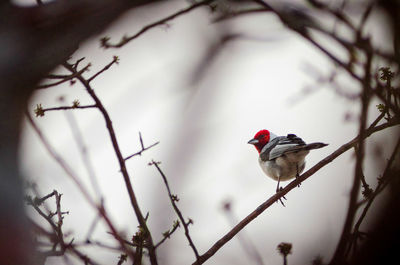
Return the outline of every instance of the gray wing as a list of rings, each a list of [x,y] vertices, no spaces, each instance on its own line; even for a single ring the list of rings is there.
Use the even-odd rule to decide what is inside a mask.
[[[269,143],[265,145],[260,154],[260,156],[261,160],[265,161],[272,160],[276,158],[281,156],[286,153],[295,152],[300,150],[306,145],[304,141],[300,138],[293,134],[288,134],[287,136],[283,136],[277,137],[271,140]]]

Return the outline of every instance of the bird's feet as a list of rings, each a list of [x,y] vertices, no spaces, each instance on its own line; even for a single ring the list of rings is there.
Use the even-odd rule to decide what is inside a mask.
[[[283,197],[284,200],[288,200],[284,197],[286,196],[283,196],[279,198],[279,202],[285,207],[285,205],[282,200]],[[282,191],[283,189],[283,188],[278,186],[276,190],[276,193],[278,193]]]
[[[299,168],[297,164],[296,167],[296,172],[297,170],[295,178],[297,179],[299,176]],[[301,183],[300,183],[296,186],[299,187],[300,187]]]

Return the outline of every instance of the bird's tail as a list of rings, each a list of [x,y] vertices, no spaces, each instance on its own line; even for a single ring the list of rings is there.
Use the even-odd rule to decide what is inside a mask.
[[[285,153],[299,152],[303,151],[307,151],[315,149],[318,149],[327,146],[328,144],[317,142],[316,143],[312,143],[304,145],[300,145],[293,147],[288,150],[285,151]]]
[[[322,148],[328,145],[328,144],[323,143],[319,142],[314,142],[316,143],[312,143],[308,144],[301,149],[306,150],[310,150]]]

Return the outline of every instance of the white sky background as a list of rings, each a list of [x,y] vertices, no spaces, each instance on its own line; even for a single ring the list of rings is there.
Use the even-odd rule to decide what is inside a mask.
[[[233,227],[231,221],[222,210],[222,203],[229,200],[238,219],[242,219],[274,193],[277,184],[263,174],[258,164],[256,150],[246,142],[259,130],[265,128],[279,135],[295,133],[307,142],[320,141],[329,143],[328,147],[314,151],[307,157],[307,169],[357,135],[357,124],[353,121],[345,121],[346,112],[357,116],[358,107],[356,103],[343,98],[328,87],[318,85],[310,71],[310,66],[328,75],[333,67],[316,49],[296,35],[285,30],[276,18],[268,14],[252,15],[219,24],[212,24],[210,14],[203,8],[175,19],[166,26],[157,27],[120,49],[104,50],[99,48],[99,38],[106,35],[116,42],[125,34],[134,34],[145,25],[173,13],[188,4],[182,0],[130,11],[103,34],[83,44],[73,58],[87,57],[83,64],[90,61],[93,65],[88,75],[94,74],[111,60],[113,55],[120,56],[120,62],[91,83],[110,114],[124,157],[140,149],[138,131],[142,133],[146,146],[160,140],[160,144],[138,157],[128,161],[127,166],[143,213],[150,212],[149,223],[155,243],[162,238],[161,233],[171,228],[176,216],[170,204],[161,178],[155,169],[147,165],[152,159],[162,162],[161,167],[168,177],[172,191],[180,197],[179,206],[184,215],[195,220],[189,231],[199,251],[203,253]],[[281,242],[293,242],[293,253],[289,257],[289,264],[307,264],[320,253],[327,262],[335,249],[342,228],[352,181],[353,165],[352,152],[347,152],[286,195],[286,208],[277,203],[268,209],[239,234],[255,245],[266,264],[281,264],[282,260],[275,247]],[[115,223],[129,238],[136,230],[136,222],[102,116],[96,109],[70,111],[79,125],[105,199],[106,207]],[[84,239],[94,216],[94,211],[88,207],[77,189],[43,148],[30,126],[26,124],[21,149],[21,162],[25,177],[38,183],[41,192],[46,195],[56,188],[62,195],[62,208],[71,212],[64,219],[65,230],[73,232],[76,242]],[[35,119],[55,148],[89,186],[87,174],[64,113],[59,111],[46,113],[45,117]],[[73,86],[66,85],[37,92],[31,100],[30,109],[40,102],[45,108],[68,104],[78,98],[83,106],[92,102],[78,82]],[[195,259],[181,228],[157,250],[160,264],[191,264]],[[229,42],[206,68],[199,82],[193,82],[193,77],[206,53],[210,43],[216,43],[222,30],[241,34],[245,37]],[[253,264],[235,237],[205,264]],[[94,251],[95,260],[116,265],[119,253]],[[106,228],[99,226],[92,238],[111,241]],[[380,170],[366,165],[366,174],[372,184]],[[304,96],[304,87],[317,84],[317,90]],[[352,83],[346,83],[346,89],[356,92]],[[383,135],[378,135],[373,139],[383,144]],[[372,107],[370,119],[374,119],[378,113]],[[49,259],[47,264],[58,264],[59,259]],[[58,98],[65,95],[66,103],[59,103]]]

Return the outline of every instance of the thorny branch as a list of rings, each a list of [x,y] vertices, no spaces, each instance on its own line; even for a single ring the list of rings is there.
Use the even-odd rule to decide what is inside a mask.
[[[90,63],[77,72],[73,74],[69,75],[48,75],[47,78],[52,79],[61,79],[61,80],[56,82],[47,84],[39,85],[38,84],[37,89],[43,89],[53,87],[64,83],[70,80],[72,80],[77,76],[82,74],[88,70],[90,68],[91,64]]]
[[[96,105],[86,105],[82,106],[78,105],[67,106],[63,106],[48,108],[44,108],[40,105],[42,104],[38,104],[36,108],[35,107],[35,112],[36,116],[44,116],[44,113],[50,111],[68,110],[83,109],[96,108]]]
[[[378,194],[384,189],[384,187],[390,183],[389,174],[392,169],[392,166],[395,160],[396,155],[398,155],[400,148],[400,138],[399,138],[391,155],[387,163],[382,176],[379,179],[378,184],[373,193],[369,195],[367,203],[362,212],[358,220],[354,226],[353,231],[351,237],[348,241],[347,245],[346,254],[345,256],[347,257],[353,247],[354,253],[357,248],[357,241],[363,233],[360,231],[360,227],[367,213]]]
[[[62,194],[59,193],[55,190],[42,198],[38,197],[37,191],[34,190],[36,194],[36,198],[31,198],[30,196],[26,196],[25,200],[33,209],[49,223],[52,229],[52,232],[49,232],[45,229],[30,220],[31,224],[38,230],[41,235],[45,235],[52,244],[51,248],[50,250],[39,252],[44,261],[47,257],[56,256],[62,256],[68,250],[75,254],[83,261],[87,262],[87,264],[97,264],[91,260],[85,255],[75,248],[73,244],[73,238],[69,243],[65,243],[64,239],[64,235],[62,230],[64,215],[70,213],[61,211],[61,198]],[[45,201],[51,197],[55,197],[56,210],[54,213],[50,211],[47,213],[43,212],[40,207]],[[57,221],[53,220],[53,216],[57,216]]]
[[[88,79],[86,80],[90,83],[92,81],[101,74],[110,68],[113,64],[117,64],[119,63],[119,59],[118,56],[113,56],[113,60],[99,71],[91,77]]]
[[[139,138],[141,146],[141,150],[124,158],[124,160],[127,160],[135,156],[142,155],[143,152],[150,149],[151,148],[157,145],[158,143],[159,145],[159,142],[155,142],[155,143],[146,147],[144,146],[142,137],[140,131],[139,133]]]
[[[150,260],[152,265],[157,265],[157,260],[155,250],[152,238],[150,231],[147,226],[145,219],[141,211],[138,203],[131,183],[129,174],[126,168],[125,160],[120,149],[112,123],[111,119],[107,111],[102,103],[89,83],[90,82],[81,75],[77,75],[76,79],[77,78],[85,88],[87,92],[92,98],[95,102],[95,104],[105,120],[107,129],[116,155],[119,163],[121,172],[129,195],[130,201],[135,213],[141,228],[143,228],[147,239],[147,246],[149,253]],[[78,72],[72,65],[68,63],[64,63],[63,66],[73,74]]]
[[[154,165],[161,176],[162,177],[166,187],[172,205],[181,222],[183,226],[185,231],[185,235],[189,243],[189,244],[193,251],[197,261],[199,258],[199,254],[194,244],[189,232],[189,225],[193,223],[193,221],[189,218],[189,222],[186,222],[184,217],[183,216],[176,203],[179,200],[177,196],[172,194],[169,186],[168,181],[164,173],[161,169],[158,162],[153,161],[148,164],[150,165]]]
[[[133,258],[133,253],[125,245],[122,239],[110,218],[108,216],[107,212],[102,204],[97,204],[90,195],[89,193],[73,170],[68,165],[64,160],[52,147],[39,128],[35,123],[32,118],[29,112],[25,112],[29,122],[39,137],[44,146],[53,159],[59,164],[64,171],[71,179],[75,184],[81,193],[92,207],[97,210],[98,214],[103,218],[107,225],[110,229],[114,237],[116,238],[120,245],[121,249],[131,257]]]
[[[180,223],[177,219],[175,222],[174,220],[173,226],[171,230],[168,230],[163,233],[163,237],[156,245],[155,243],[155,248],[157,248],[161,245],[168,239],[169,239],[172,234],[179,228],[180,224]]]

